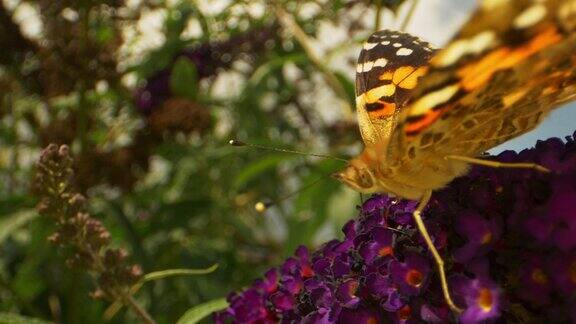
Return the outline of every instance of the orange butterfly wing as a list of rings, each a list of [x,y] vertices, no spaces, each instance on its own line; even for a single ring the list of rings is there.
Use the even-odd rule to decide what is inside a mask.
[[[396,158],[397,162],[428,154],[439,156],[453,155],[476,156],[493,147],[536,127],[548,112],[562,104],[576,98],[576,0],[531,1],[527,0],[503,1],[485,1],[453,40],[431,60],[429,72],[421,79],[405,109],[400,113],[398,125],[388,146],[388,155]]]

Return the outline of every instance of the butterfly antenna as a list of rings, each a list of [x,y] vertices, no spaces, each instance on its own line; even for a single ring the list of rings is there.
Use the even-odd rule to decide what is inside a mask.
[[[229,140],[230,145],[238,147],[250,147],[265,150],[278,152],[295,154],[307,156],[311,156],[328,159],[335,160],[343,162],[348,163],[348,160],[328,155],[321,154],[307,153],[294,150],[270,147],[256,144],[248,143],[234,139]],[[327,174],[287,195],[282,197],[275,202],[269,201],[260,201],[256,203],[254,207],[257,212],[262,213],[266,212],[269,208],[282,202],[311,187],[317,183],[331,176]]]
[[[275,202],[270,201],[264,202],[266,201],[258,201],[254,206],[255,210],[259,213],[263,213],[267,211],[270,207],[277,205],[286,200],[313,186],[319,182],[329,177],[329,175],[325,175],[304,186],[299,188],[293,192],[290,193],[280,198]]]
[[[240,147],[244,146],[247,147],[251,147],[259,149],[273,151],[286,153],[297,154],[307,156],[311,156],[328,159],[340,161],[348,163],[348,160],[328,155],[320,154],[308,153],[287,149],[277,148],[271,147],[255,144],[243,142],[238,140],[233,139],[229,141],[229,145]]]

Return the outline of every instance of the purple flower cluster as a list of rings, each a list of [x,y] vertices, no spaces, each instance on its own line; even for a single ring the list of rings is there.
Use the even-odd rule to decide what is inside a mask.
[[[218,41],[202,43],[181,52],[174,57],[173,62],[182,57],[189,59],[191,63],[195,64],[198,79],[202,79],[214,76],[219,72],[230,67],[235,60],[243,56],[247,58],[268,48],[275,41],[277,26],[273,25],[255,29],[243,34],[236,35],[225,41]],[[135,104],[142,114],[148,115],[158,106],[173,95],[170,86],[171,70],[173,63],[167,68],[157,72],[148,79],[145,86],[137,90],[135,97]]]
[[[330,241],[312,254],[303,246],[281,266],[270,270],[246,290],[228,295],[229,308],[214,315],[217,323],[372,323],[391,322],[395,323],[494,322],[545,322],[560,323],[576,321],[576,142],[570,137],[566,143],[554,137],[546,141],[539,141],[534,148],[517,153],[509,151],[501,153],[494,159],[504,162],[535,162],[554,170],[549,174],[521,169],[496,169],[475,166],[467,176],[456,179],[448,188],[435,193],[424,213],[425,221],[436,246],[446,261],[450,289],[456,302],[464,311],[459,314],[452,313],[444,302],[434,262],[413,223],[411,215],[417,203],[376,195],[364,202],[359,217],[348,222],[343,229],[345,239]]]

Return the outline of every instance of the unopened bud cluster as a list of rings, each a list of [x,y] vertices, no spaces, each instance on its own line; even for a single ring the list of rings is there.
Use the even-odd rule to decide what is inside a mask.
[[[38,205],[38,210],[40,214],[53,220],[56,226],[55,232],[47,239],[58,247],[65,253],[67,265],[74,269],[94,273],[97,278],[97,288],[92,296],[114,300],[140,279],[142,272],[139,266],[127,264],[128,253],[122,249],[109,248],[110,234],[100,221],[90,216],[86,209],[86,198],[74,190],[73,183],[74,178],[73,163],[68,146],[51,144],[42,151],[36,167],[36,173],[33,188],[40,201]]]

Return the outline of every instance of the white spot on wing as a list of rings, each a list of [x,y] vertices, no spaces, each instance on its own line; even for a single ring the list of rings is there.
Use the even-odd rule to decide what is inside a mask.
[[[425,114],[430,108],[440,105],[448,101],[458,90],[460,86],[454,85],[447,86],[441,89],[427,94],[415,102],[411,107],[409,112],[409,116],[417,116]]]
[[[435,57],[434,64],[441,66],[447,66],[456,62],[465,55],[470,54],[476,54],[488,49],[495,44],[496,37],[493,31],[484,31],[469,39],[462,39],[453,43],[445,49],[441,51],[439,55]]]
[[[375,61],[373,66],[376,67],[385,67],[387,65],[388,61],[388,60],[384,58],[380,58]]]
[[[452,64],[458,60],[461,57],[466,54],[467,50],[467,40],[460,40],[453,43],[439,54],[436,59],[439,66],[447,66]]]
[[[365,94],[365,98],[369,98],[370,99],[375,98],[379,98],[383,96],[389,96],[394,94],[396,87],[394,84],[387,84],[368,90]],[[372,101],[374,100],[369,100]]]
[[[469,51],[467,52],[474,53],[479,53],[489,48],[494,42],[496,37],[493,31],[485,31],[479,34],[478,34],[470,40],[469,45]]]
[[[367,72],[371,70],[373,67],[375,62],[373,61],[368,61],[363,64],[363,68],[362,70],[363,72]]]
[[[526,9],[515,18],[513,22],[513,25],[515,28],[522,29],[530,27],[536,24],[543,19],[546,15],[547,11],[546,7],[542,4],[536,4]]]
[[[389,45],[391,42],[387,40],[386,41],[382,41],[381,44],[384,45]]]
[[[401,43],[394,43],[393,46],[398,48],[399,47],[403,46],[402,45]]]
[[[406,48],[402,47],[404,48],[397,49],[399,50],[396,53],[396,55],[401,56],[406,56],[410,55],[413,51],[412,49]]]
[[[363,64],[357,64],[356,71],[357,73],[361,73],[363,70]]]
[[[379,44],[377,43],[372,43],[366,42],[363,47],[365,50],[369,50],[373,48]]]

